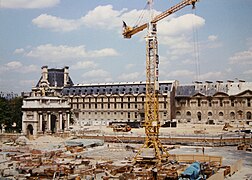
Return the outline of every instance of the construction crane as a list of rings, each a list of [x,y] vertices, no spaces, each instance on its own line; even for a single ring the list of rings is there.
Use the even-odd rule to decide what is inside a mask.
[[[135,157],[135,161],[147,159],[144,156],[145,152],[152,153],[152,155],[147,157],[153,157],[147,161],[153,161],[158,164],[161,164],[161,162],[169,157],[167,150],[163,146],[159,139],[159,131],[160,127],[159,114],[159,102],[158,98],[159,90],[159,82],[158,78],[159,74],[159,59],[158,52],[157,29],[157,22],[172,14],[189,5],[192,5],[193,10],[195,7],[195,3],[199,0],[184,0],[179,3],[173,6],[162,13],[149,20],[149,22],[133,28],[129,26],[123,21],[123,37],[129,39],[135,34],[147,28],[148,32],[146,38],[145,36],[146,42],[146,90],[145,113],[145,141],[143,145]],[[153,0],[148,0],[148,4],[151,6]]]

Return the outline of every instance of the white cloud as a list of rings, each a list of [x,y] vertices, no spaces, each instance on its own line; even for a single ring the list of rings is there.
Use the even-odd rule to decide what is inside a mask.
[[[208,72],[204,74],[201,74],[200,77],[201,80],[208,80],[219,79],[221,76],[221,78],[225,77],[225,73],[223,72],[217,71],[219,72]]]
[[[92,82],[111,82],[112,80],[110,73],[102,69],[95,69],[97,70],[92,70],[87,72],[83,74],[82,75],[82,76],[86,81],[94,83]]]
[[[99,6],[97,7],[93,10],[88,12],[85,16],[81,18],[82,22],[87,26],[96,28],[109,29],[117,28],[118,26],[122,26],[122,21],[120,17],[122,14],[126,9],[122,9],[121,11],[113,10],[113,6],[111,5],[107,5],[105,6]]]
[[[201,17],[197,16],[193,14],[186,14],[181,16],[172,18],[171,20],[167,19],[164,20],[158,24],[158,33],[161,35],[170,36],[179,35],[183,33],[190,34],[192,33],[193,28],[197,28],[201,27],[205,24],[205,20]]]
[[[190,76],[188,77],[193,76],[196,74],[194,72],[187,70],[175,70],[177,71],[172,71],[168,73],[166,73],[166,76],[169,77],[187,77]]]
[[[167,55],[169,58],[169,60],[176,60],[180,57],[184,55],[188,55],[192,56],[194,51],[193,47],[194,47],[190,39],[190,37],[188,37],[182,34],[182,35],[175,37],[168,36],[164,36],[162,37],[162,41],[158,41],[162,43],[159,44],[163,44],[167,46]]]
[[[13,61],[11,62],[10,62],[6,64],[5,63],[5,68],[9,70],[18,69],[22,67],[22,63],[21,63],[17,61]]]
[[[128,70],[136,66],[135,64],[127,64],[126,66],[125,64],[125,69]]]
[[[125,73],[121,74],[118,78],[119,81],[137,81],[142,78],[141,77],[142,74],[138,72],[134,72],[132,73]]]
[[[52,31],[61,32],[59,31],[67,32],[72,31],[77,29],[81,26],[81,22],[78,20],[70,20],[64,19],[57,17],[45,14],[42,14],[36,18],[32,20],[32,23],[36,25],[41,28],[51,29]]]
[[[0,73],[2,73],[8,71],[13,71],[21,73],[25,73],[36,72],[40,69],[35,65],[32,65],[26,66],[21,63],[21,62],[16,61],[12,61],[10,62],[5,64],[0,67]]]
[[[112,5],[106,5],[104,6],[98,6],[92,10],[82,17],[78,19],[65,19],[58,17],[46,14],[42,14],[33,20],[33,23],[39,27],[49,29],[53,31],[64,31],[64,32],[76,30],[81,26],[85,26],[95,28],[105,29],[109,30],[114,29],[120,32],[122,25],[122,20],[126,21],[131,27],[136,25],[131,23],[135,23],[139,16],[143,13],[144,15],[141,22],[140,21],[138,25],[140,25],[147,22],[148,13],[145,13],[141,10],[136,10],[126,11],[126,9],[114,10]],[[194,27],[197,28],[202,26],[205,24],[205,20],[202,18],[193,14],[188,14],[178,17],[175,16],[175,14],[173,14],[158,23],[158,32],[162,35],[174,35],[184,33],[191,33],[191,29]],[[154,11],[154,15],[160,14],[162,12]]]
[[[92,51],[91,50],[88,54],[89,57],[98,57],[113,56],[118,56],[119,54],[115,49],[109,48],[104,48],[104,49]]]
[[[209,37],[208,35],[208,40],[211,41],[215,41],[219,38],[215,35],[210,35]]]
[[[83,45],[81,46],[76,46],[72,47],[72,46],[63,45],[55,46],[51,44],[44,44],[46,45],[41,45],[32,49],[31,51],[26,54],[26,56],[34,58],[38,58],[44,60],[49,60],[55,62],[63,59],[70,60],[86,57],[98,57],[117,56],[119,53],[117,51],[111,48],[106,48],[98,50],[91,51],[87,51]]]
[[[24,53],[25,50],[22,48],[18,48],[20,49],[16,49],[14,52],[14,54],[20,54]]]
[[[229,63],[232,64],[252,64],[252,48],[248,49],[250,50],[238,52],[233,55],[233,56],[229,58]]]
[[[74,65],[70,68],[72,69],[84,69],[93,68],[97,67],[97,64],[92,61],[80,61],[78,62]]]
[[[1,0],[0,3],[2,8],[23,8],[32,9],[43,8],[52,7],[60,3],[60,0]]]

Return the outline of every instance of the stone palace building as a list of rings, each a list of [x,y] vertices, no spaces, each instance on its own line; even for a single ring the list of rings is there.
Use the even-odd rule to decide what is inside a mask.
[[[48,133],[54,133],[63,132],[69,129],[70,118],[80,126],[97,125],[108,125],[113,122],[127,122],[139,127],[144,120],[145,90],[145,82],[129,82],[90,84],[74,84],[69,75],[69,68],[65,67],[62,69],[50,69],[43,65],[41,78],[35,87],[32,88],[32,92],[25,95],[23,110],[23,131],[25,134]],[[202,82],[195,82],[191,84],[180,84],[175,80],[173,81],[161,81],[159,87],[159,114],[161,125],[168,126],[173,122],[182,123],[196,123],[219,124],[229,123],[232,124],[248,124],[252,125],[252,82],[247,82],[240,80],[236,82],[232,81],[220,81],[212,82],[208,81]]]

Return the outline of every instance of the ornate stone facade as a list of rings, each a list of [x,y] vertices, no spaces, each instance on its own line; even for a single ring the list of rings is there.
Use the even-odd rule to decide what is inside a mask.
[[[218,81],[214,83],[207,81],[206,83],[202,83],[198,82],[192,85],[182,85],[177,87],[176,94],[176,118],[179,122],[194,123],[222,124],[226,123],[237,124],[243,124],[252,125],[252,115],[251,117],[252,109],[251,105],[252,103],[252,82],[238,81],[240,82],[228,81],[226,82]]]
[[[65,87],[62,91],[62,95],[69,100],[74,116],[76,120],[81,126],[88,125],[107,125],[111,122],[142,122],[144,119],[145,91],[145,82],[128,82],[126,83],[117,83],[95,84],[80,84],[69,87]],[[159,116],[162,124],[169,120],[174,119],[175,115],[174,103],[175,91],[175,86],[178,81],[164,81],[159,84],[160,89],[159,93]]]
[[[111,122],[138,122],[140,123],[144,121],[145,89],[145,82],[110,83],[96,84],[78,84],[74,85],[69,75],[68,67],[61,69],[49,69],[43,65],[41,77],[36,87],[32,88],[32,97],[24,99],[23,113],[23,131],[30,134],[33,127],[33,133],[44,132],[55,132],[65,130],[69,127],[69,114],[71,110],[72,117],[80,126],[93,125],[107,125]],[[208,81],[204,83],[198,82],[186,85],[186,84],[179,85],[178,81],[162,81],[159,85],[159,118],[162,126],[165,122],[194,123],[222,124],[226,123],[235,124],[252,124],[252,109],[251,105],[252,101],[252,82],[238,81],[239,82],[229,81],[225,82],[221,81],[212,82]]]
[[[42,73],[41,77],[36,86],[32,88],[32,92],[27,94],[31,97],[24,98],[23,103],[22,110],[23,114],[22,119],[22,130],[25,135],[35,135],[47,133],[49,134],[54,133],[60,133],[65,131],[69,129],[71,107],[67,99],[59,97],[63,88],[74,84],[69,76],[68,67],[64,67],[63,69],[50,69],[46,66],[42,66]]]
[[[31,97],[24,99],[22,109],[23,113],[22,120],[22,130],[25,135],[33,135],[49,133],[48,134],[54,133],[58,133],[63,132],[69,129],[70,117],[70,105],[69,105],[67,100],[62,98],[54,97],[48,97],[40,96],[42,97],[37,96],[39,97]]]

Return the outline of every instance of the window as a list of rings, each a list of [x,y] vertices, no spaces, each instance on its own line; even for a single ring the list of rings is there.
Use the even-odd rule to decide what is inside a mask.
[[[231,100],[231,106],[234,107],[234,100]]]
[[[246,114],[246,118],[250,120],[252,115],[251,112],[247,112]]]
[[[201,106],[200,99],[198,99],[198,107],[200,107]]]
[[[209,107],[212,107],[212,101],[210,100],[208,100]]]
[[[198,121],[201,121],[201,112],[199,112],[197,113]]]
[[[121,109],[123,109],[123,103],[121,103]]]
[[[247,101],[247,106],[250,107],[251,105],[250,98],[248,98]]]
[[[128,118],[130,121],[130,112],[128,112]]]
[[[137,112],[135,112],[135,119],[137,119]]]
[[[130,110],[130,103],[128,103],[128,107]]]
[[[235,119],[235,114],[236,113],[232,112],[231,111],[230,116],[231,119]]]

